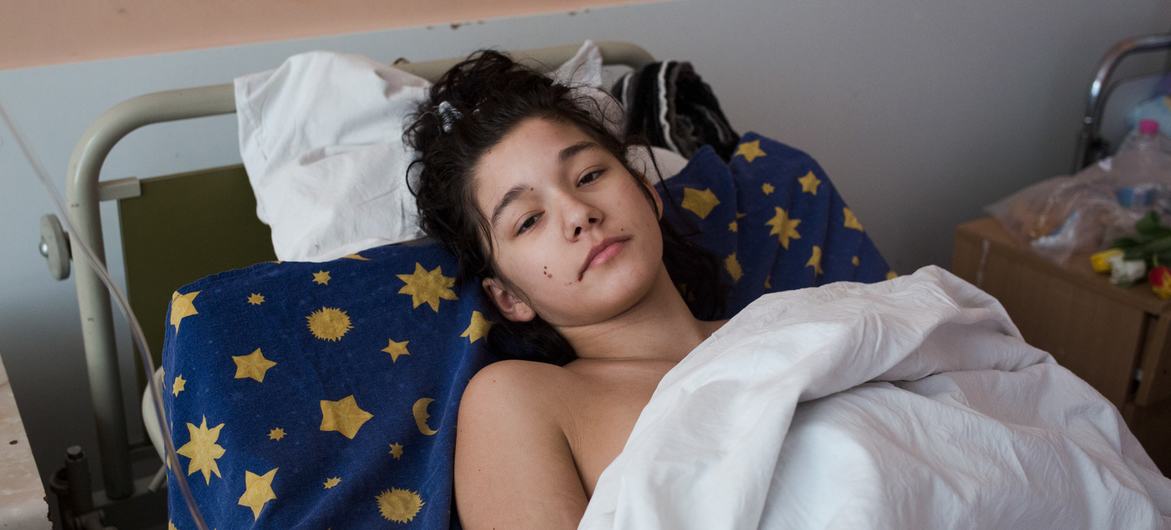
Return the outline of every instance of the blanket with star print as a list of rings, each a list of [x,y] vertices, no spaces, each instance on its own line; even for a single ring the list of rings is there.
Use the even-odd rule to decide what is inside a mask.
[[[203,278],[179,289],[172,297],[163,353],[165,406],[181,469],[169,469],[169,524],[180,530],[196,527],[176,486],[174,472],[185,475],[206,522],[213,528],[459,528],[452,502],[454,439],[459,398],[473,373],[497,358],[485,348],[495,314],[475,282],[456,282],[456,260],[435,242],[381,246],[326,263],[264,263]],[[817,163],[805,153],[751,132],[743,137],[731,162],[725,162],[710,148],[702,148],[679,174],[660,185],[668,220],[722,260],[730,287],[726,316],[730,317],[762,294],[844,280],[873,282],[893,274]]]

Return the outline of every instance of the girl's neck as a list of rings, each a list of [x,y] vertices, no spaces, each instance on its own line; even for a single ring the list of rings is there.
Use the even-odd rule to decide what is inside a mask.
[[[662,267],[649,294],[618,316],[597,324],[567,328],[558,330],[572,345],[579,359],[585,361],[659,361],[678,362],[722,325],[724,321],[710,322],[696,319],[672,283],[665,267]]]

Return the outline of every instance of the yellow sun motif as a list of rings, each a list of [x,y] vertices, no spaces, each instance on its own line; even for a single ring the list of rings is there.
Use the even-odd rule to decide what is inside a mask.
[[[851,260],[852,265],[856,267],[860,265],[860,260],[858,256],[853,256]]]
[[[737,212],[735,216],[735,219],[738,220],[747,216],[747,213]]]
[[[388,339],[388,345],[380,351],[382,351],[389,354],[392,358],[392,362],[397,362],[398,357],[404,355],[411,355],[407,347],[410,341],[397,342],[392,339]]]
[[[175,452],[190,459],[187,475],[191,475],[198,471],[203,474],[206,484],[210,484],[210,479],[213,472],[218,478],[222,478],[216,460],[222,457],[226,451],[223,447],[216,443],[224,424],[222,423],[210,429],[207,428],[206,416],[202,418],[201,426],[197,427],[191,423],[187,423],[190,440]]]
[[[708,188],[701,190],[694,188],[684,187],[684,197],[681,202],[681,206],[697,215],[700,219],[705,219],[710,213],[720,202],[715,194]]]
[[[353,439],[364,424],[373,418],[372,414],[359,407],[353,395],[349,395],[338,401],[321,400],[320,404],[322,415],[320,430],[325,432],[336,431],[349,439]]]
[[[812,248],[811,256],[805,266],[814,268],[815,275],[823,274],[823,271],[821,267],[821,263],[822,251],[820,247],[815,244]]]
[[[434,312],[439,312],[440,300],[455,300],[459,297],[450,289],[454,284],[454,278],[443,275],[440,265],[428,272],[420,263],[416,262],[413,274],[400,274],[396,276],[406,284],[397,293],[412,296],[412,308],[418,308],[422,303],[427,303]]]
[[[246,301],[251,305],[260,305],[265,302],[265,298],[262,294],[256,293],[251,293]]]
[[[324,270],[313,273],[313,282],[319,285],[328,285],[331,278],[330,273]]]
[[[185,294],[181,294],[177,292],[173,292],[171,300],[170,323],[175,329],[176,335],[179,331],[180,323],[184,318],[198,314],[198,312],[194,304],[194,300],[201,291],[195,291]]]
[[[802,191],[816,196],[819,185],[822,182],[810,171],[804,176],[797,180],[802,185]]]
[[[768,276],[767,276],[764,282],[764,286],[767,290],[772,288],[771,281],[771,275],[770,275]]]
[[[268,438],[273,441],[279,441],[285,437],[286,433],[283,428],[277,427],[269,430]]]
[[[396,461],[402,457],[404,448],[401,444],[397,443],[393,443],[389,445],[390,449],[390,454]]]
[[[801,237],[796,227],[802,222],[798,219],[790,219],[786,211],[779,207],[775,207],[775,216],[765,223],[771,227],[769,235],[777,235],[781,246],[787,250],[791,239],[800,239]]]
[[[323,484],[323,489],[331,489],[337,486],[342,481],[340,477],[331,477],[326,480]]]
[[[178,530],[177,528],[172,521],[169,520],[168,523],[168,530]]]
[[[307,316],[308,327],[314,337],[320,340],[335,342],[341,339],[352,327],[350,318],[346,312],[337,308],[323,307]]]
[[[734,232],[738,232],[738,223],[737,221],[733,221],[729,223],[728,227],[729,231]]]
[[[173,382],[172,389],[173,396],[177,397],[185,388],[186,380],[180,375],[178,375]]]
[[[490,329],[494,323],[484,318],[480,312],[474,310],[471,316],[470,322],[467,328],[461,333],[460,337],[468,338],[469,343],[473,343],[483,337],[487,336]]]
[[[734,282],[739,280],[743,274],[741,266],[738,261],[735,253],[731,253],[725,260],[724,265],[731,277],[733,278]]]
[[[886,276],[887,281],[895,278],[899,276],[898,275],[894,270],[889,270]]]
[[[249,378],[262,383],[267,371],[278,364],[264,357],[260,348],[256,348],[251,354],[239,356],[231,356],[236,366],[235,379],[242,379]]]
[[[278,468],[274,468],[263,475],[257,475],[249,471],[245,470],[245,479],[246,487],[245,491],[238,501],[239,505],[251,508],[254,515],[254,520],[258,519],[260,512],[266,503],[277,498],[272,488],[272,483]]]
[[[425,503],[415,491],[397,488],[382,491],[376,498],[380,514],[387,520],[399,523],[405,523],[413,520]]]
[[[844,227],[861,231],[863,231],[863,227],[853,212],[848,208],[843,208],[844,223]]]
[[[369,261],[369,259],[363,256],[358,253],[353,253],[355,254],[351,254],[341,257],[345,259],[350,259],[360,261]]]
[[[764,195],[771,195],[775,191],[775,187],[770,183],[766,183],[762,184],[761,188]]]
[[[750,163],[757,158],[765,156],[767,155],[760,147],[760,140],[755,140],[753,141],[744,143],[739,145],[733,156],[742,156]]]

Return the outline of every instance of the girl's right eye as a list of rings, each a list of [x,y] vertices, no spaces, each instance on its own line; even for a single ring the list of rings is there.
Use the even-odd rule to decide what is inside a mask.
[[[532,228],[539,216],[538,214],[527,217],[522,223],[517,233],[519,235],[527,231]]]

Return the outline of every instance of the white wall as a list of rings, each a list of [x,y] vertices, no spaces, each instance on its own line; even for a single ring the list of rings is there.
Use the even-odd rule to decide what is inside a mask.
[[[157,90],[226,82],[238,75],[276,66],[285,56],[313,48],[363,53],[387,62],[401,55],[416,60],[461,55],[481,46],[523,48],[595,39],[625,39],[640,43],[658,57],[690,60],[718,94],[731,122],[741,131],[755,130],[804,149],[819,159],[895,268],[906,273],[926,263],[948,263],[953,226],[980,213],[980,206],[1029,183],[1068,169],[1089,76],[1105,49],[1123,36],[1171,30],[1171,5],[1161,0],[1056,0],[1025,2],[1014,0],[745,0],[735,2],[689,1],[600,9],[577,13],[489,21],[455,28],[442,26],[253,45],[0,72],[0,95],[62,187],[70,151],[86,126],[105,109],[126,98]],[[39,215],[51,211],[49,202],[5,131],[0,134],[0,347],[43,474],[53,471],[66,444],[80,442],[95,455],[73,283],[51,281],[36,250]],[[229,118],[153,127],[133,134],[108,160],[104,178],[153,175],[237,162],[234,122]],[[111,268],[120,271],[121,258],[113,222],[105,232]]]

